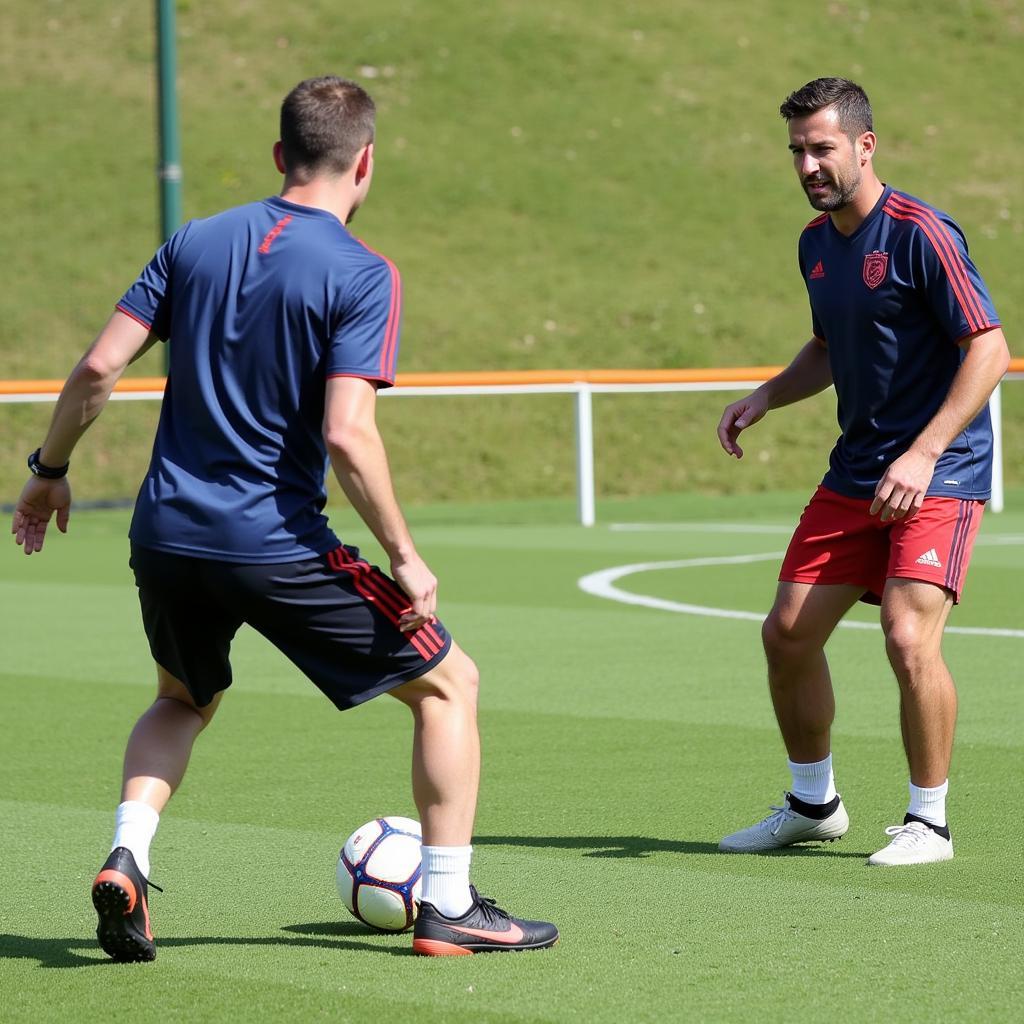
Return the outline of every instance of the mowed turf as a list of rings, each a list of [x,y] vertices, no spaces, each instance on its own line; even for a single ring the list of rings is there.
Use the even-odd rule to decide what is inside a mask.
[[[957,857],[949,864],[910,869],[868,869],[863,862],[904,812],[906,773],[898,740],[896,692],[876,630],[841,629],[829,645],[839,704],[834,743],[838,784],[851,813],[852,829],[840,843],[768,856],[721,856],[717,840],[778,804],[787,776],[765,689],[757,623],[631,606],[581,592],[579,577],[620,565],[767,554],[782,549],[804,495],[781,495],[759,503],[677,498],[602,506],[602,526],[581,530],[563,506],[427,509],[413,516],[422,550],[440,576],[443,617],[483,669],[481,724],[486,758],[473,865],[476,885],[520,915],[550,917],[562,928],[558,947],[538,953],[434,961],[410,955],[410,937],[372,934],[350,918],[333,888],[336,854],[348,831],[377,814],[416,814],[408,792],[409,722],[406,710],[386,697],[343,716],[258,636],[243,630],[235,644],[236,683],[197,752],[155,840],[153,876],[167,891],[150,895],[159,959],[150,965],[114,965],[95,947],[89,885],[110,841],[124,739],[152,694],[153,674],[128,573],[125,512],[79,512],[41,555],[26,559],[10,545],[0,556],[3,616],[0,943],[0,1016],[6,1021],[294,1020],[460,1022],[1016,1020],[1024,993],[1019,781],[1023,774],[1021,635],[949,635],[945,650],[960,684],[961,712],[949,803]],[[956,626],[1019,631],[1019,585],[1024,549],[1024,496],[1014,493],[1009,512],[986,519]],[[771,603],[777,562],[761,561],[650,570],[617,580],[620,590],[677,603],[760,613]]]

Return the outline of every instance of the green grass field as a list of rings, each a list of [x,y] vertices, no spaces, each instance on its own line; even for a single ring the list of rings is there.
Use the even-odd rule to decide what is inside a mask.
[[[243,630],[235,646],[236,685],[195,753],[189,776],[163,819],[154,847],[152,910],[160,954],[154,965],[113,965],[95,946],[88,888],[111,837],[124,738],[152,691],[153,674],[126,565],[125,512],[80,512],[38,557],[26,558],[10,542],[0,555],[4,662],[0,858],[0,1016],[5,1022],[220,1021],[612,1022],[623,1021],[1016,1021],[1024,994],[1019,785],[1023,770],[1020,618],[1014,595],[1024,562],[1024,493],[1012,492],[1007,514],[986,517],[955,629],[1002,629],[1011,635],[948,634],[945,652],[960,686],[961,712],[949,803],[957,858],[934,868],[867,869],[863,861],[905,809],[906,775],[898,738],[896,690],[876,630],[840,629],[829,645],[839,704],[834,743],[838,783],[851,813],[851,831],[839,844],[770,856],[720,856],[718,838],[766,813],[789,780],[765,689],[756,622],[633,606],[581,592],[579,578],[614,566],[765,555],[760,561],[652,569],[618,579],[620,590],[670,602],[761,614],[770,604],[779,552],[805,495],[779,494],[761,500],[685,497],[601,504],[599,527],[576,528],[569,503],[437,507],[418,510],[414,523],[420,546],[440,577],[443,618],[481,665],[485,770],[475,844],[476,884],[523,915],[549,916],[561,926],[562,942],[548,952],[440,961],[412,957],[409,937],[373,935],[349,918],[333,887],[334,860],[347,832],[374,814],[415,814],[408,792],[409,724],[405,710],[385,697],[342,717],[261,638]]]

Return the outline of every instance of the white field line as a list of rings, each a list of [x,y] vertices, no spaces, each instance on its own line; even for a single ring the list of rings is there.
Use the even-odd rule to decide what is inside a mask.
[[[725,609],[673,601],[646,595],[634,594],[616,587],[614,583],[624,577],[643,572],[723,565],[734,565],[781,559],[785,552],[768,552],[757,554],[698,558],[670,561],[637,563],[612,567],[583,576],[578,581],[579,588],[592,596],[627,604],[684,614],[758,622],[762,622],[766,614],[732,609]],[[976,627],[947,627],[945,633],[978,636],[1024,638],[1024,630]],[[881,627],[876,623],[842,620],[838,626],[849,629],[877,630]]]
[[[725,523],[668,522],[664,523],[613,523],[608,525],[608,529],[615,532],[692,532],[754,534],[792,534],[794,527],[790,526],[735,523]]]
[[[607,525],[608,530],[614,532],[682,532],[769,535],[792,535],[796,525],[789,526],[747,523],[664,522],[662,523],[612,523]],[[975,546],[1018,546],[1024,544],[1024,534],[996,534],[978,536],[975,541]]]
[[[975,546],[1018,546],[1024,544],[1024,535],[1018,534],[996,534],[989,536],[978,536],[975,541]]]

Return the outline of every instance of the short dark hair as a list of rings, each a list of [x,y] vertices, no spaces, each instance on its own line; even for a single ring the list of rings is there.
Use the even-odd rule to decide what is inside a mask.
[[[362,148],[374,140],[375,120],[375,105],[370,96],[357,83],[335,76],[323,76],[305,80],[293,88],[283,101],[280,119],[280,133],[283,162],[288,173],[326,173],[341,174],[351,167]]]
[[[797,117],[803,117],[833,106],[838,114],[840,129],[853,140],[865,132],[873,130],[872,110],[867,95],[861,86],[847,79],[829,77],[815,79],[789,95],[780,107],[780,114],[787,122]]]

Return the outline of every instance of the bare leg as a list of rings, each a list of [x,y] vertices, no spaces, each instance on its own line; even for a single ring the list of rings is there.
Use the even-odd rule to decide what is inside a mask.
[[[479,676],[475,664],[454,642],[448,654],[432,671],[393,690],[391,694],[409,707],[414,717],[412,776],[414,798],[420,815],[424,846],[461,847],[471,844],[480,774],[480,747],[476,713]]]
[[[111,852],[93,883],[92,898],[98,916],[97,937],[103,950],[117,961],[152,961],[156,955],[148,908],[149,847],[163,808],[183,778],[195,738],[212,717],[219,702],[219,695],[207,708],[197,708],[184,685],[158,665],[158,692],[156,700],[137,722],[129,738],[125,754],[121,803]]]
[[[883,596],[882,617],[887,653],[900,687],[900,717],[903,739],[913,785],[927,788],[939,786],[948,778],[957,710],[957,696],[954,683],[941,654],[942,634],[953,603],[950,591],[930,583],[905,579],[889,579]]]
[[[390,692],[409,707],[414,717],[414,735],[412,777],[414,797],[420,817],[423,839],[422,884],[420,909],[415,924],[413,951],[422,955],[455,955],[487,950],[541,949],[557,941],[558,931],[553,924],[516,919],[493,906],[493,901],[480,901],[469,883],[471,844],[480,774],[480,748],[476,714],[479,679],[475,664],[454,642],[448,654],[433,671]]]
[[[801,764],[822,761],[830,753],[830,730],[835,712],[834,696],[824,646],[839,621],[864,592],[862,588],[844,585],[824,585],[781,582],[778,587],[775,603],[762,628],[762,635],[768,666],[769,685],[777,721],[790,759]]]
[[[142,801],[160,813],[181,782],[186,770],[194,741],[213,716],[220,702],[221,693],[206,707],[197,708],[184,684],[158,665],[158,694],[156,700],[138,720],[129,738],[125,754],[121,801]]]

